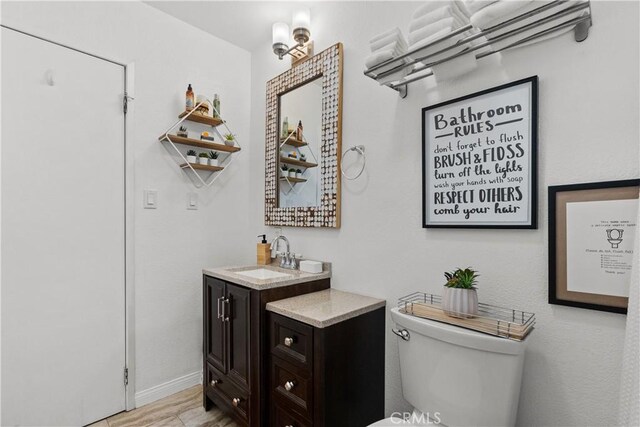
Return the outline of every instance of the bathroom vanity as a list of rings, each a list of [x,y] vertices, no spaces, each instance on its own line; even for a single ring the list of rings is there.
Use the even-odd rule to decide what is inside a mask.
[[[384,414],[385,301],[377,299],[331,289],[267,303],[267,311],[269,356],[269,408],[270,425],[303,427],[314,426],[350,427],[367,426],[382,418]]]
[[[267,369],[265,307],[269,302],[330,288],[330,264],[324,264],[322,273],[313,274],[271,266],[254,266],[234,268],[203,269],[203,404],[206,411],[214,404],[228,413],[241,425],[254,426],[267,425],[267,392],[266,388],[268,373]]]

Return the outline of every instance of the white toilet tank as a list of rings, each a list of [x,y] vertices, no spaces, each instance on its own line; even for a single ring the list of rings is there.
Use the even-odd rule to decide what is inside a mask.
[[[416,409],[447,426],[514,426],[516,420],[526,343],[493,336],[401,313],[397,307],[390,310],[398,329],[406,329],[409,333],[409,340],[398,339],[403,396]]]

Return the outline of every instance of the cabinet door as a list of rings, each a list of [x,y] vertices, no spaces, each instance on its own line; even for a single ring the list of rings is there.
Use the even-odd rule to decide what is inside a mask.
[[[227,283],[227,307],[229,319],[226,323],[227,327],[226,333],[228,334],[227,343],[228,347],[227,356],[227,360],[228,376],[234,380],[238,385],[243,387],[248,391],[249,385],[250,319],[250,290],[242,287]]]
[[[225,341],[226,337],[225,324],[221,315],[222,306],[224,302],[225,294],[225,282],[207,276],[205,279],[205,293],[204,297],[206,302],[205,309],[205,352],[207,360],[216,368],[221,372],[226,373],[226,348]]]

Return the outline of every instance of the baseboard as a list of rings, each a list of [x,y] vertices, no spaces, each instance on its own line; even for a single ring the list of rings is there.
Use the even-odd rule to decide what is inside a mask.
[[[201,384],[201,370],[193,373],[174,379],[164,383],[136,393],[135,396],[136,409],[140,407],[176,393],[196,385]]]

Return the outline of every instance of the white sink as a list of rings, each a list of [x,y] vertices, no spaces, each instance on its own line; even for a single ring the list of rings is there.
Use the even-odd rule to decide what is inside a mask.
[[[292,277],[292,275],[283,273],[276,271],[263,268],[258,269],[234,272],[236,274],[262,280],[275,279],[279,278]]]

